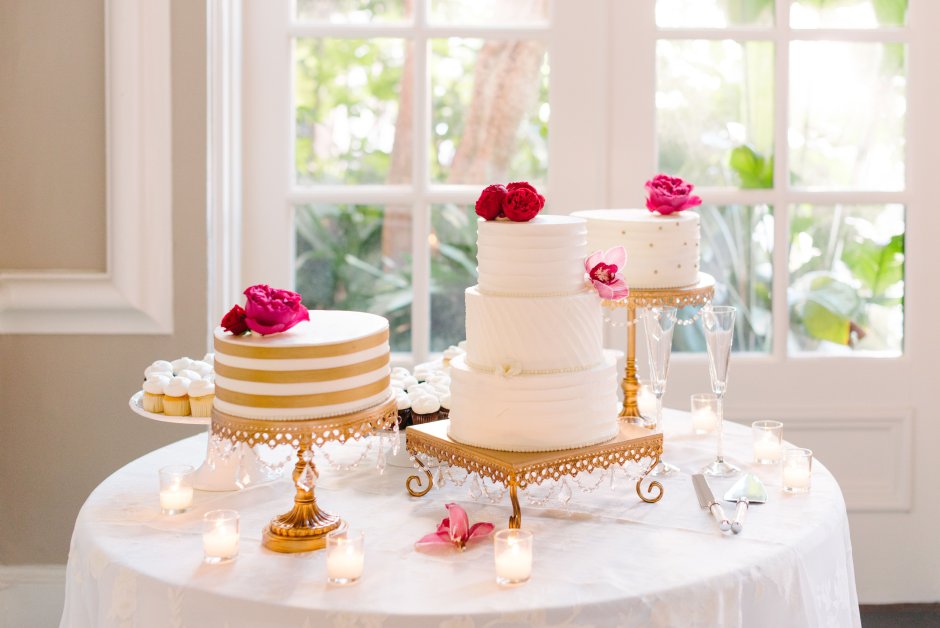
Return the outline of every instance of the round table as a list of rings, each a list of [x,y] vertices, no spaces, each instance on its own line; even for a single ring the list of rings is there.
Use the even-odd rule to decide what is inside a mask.
[[[63,626],[336,626],[468,628],[526,626],[860,626],[847,517],[841,491],[831,474],[816,460],[810,494],[788,495],[781,492],[779,466],[750,465],[750,429],[729,423],[726,429],[726,457],[763,478],[770,497],[767,504],[752,506],[741,535],[722,534],[709,514],[699,508],[689,476],[710,461],[715,451],[715,436],[693,436],[688,413],[665,411],[665,458],[683,472],[663,480],[665,495],[658,504],[641,503],[624,474],[590,492],[576,491],[565,507],[556,501],[540,508],[522,502],[525,527],[533,531],[535,542],[533,576],[527,585],[503,589],[495,584],[492,543],[487,540],[465,551],[417,552],[413,542],[436,528],[451,501],[461,503],[472,521],[489,521],[504,528],[510,511],[508,495],[499,503],[469,498],[468,485],[436,487],[425,498],[408,497],[404,485],[407,469],[388,467],[381,476],[368,461],[349,471],[332,471],[319,455],[318,500],[324,508],[341,515],[366,537],[365,574],[356,586],[334,587],[326,584],[324,552],[280,555],[261,546],[261,531],[271,517],[290,507],[293,492],[286,479],[232,493],[197,492],[192,511],[166,517],[159,512],[157,469],[171,463],[199,464],[206,450],[205,434],[188,438],[137,459],[107,478],[88,498],[77,519],[70,548]],[[206,510],[229,507],[241,513],[241,551],[236,561],[221,566],[202,563],[201,519]],[[714,493],[720,497],[734,480],[709,479]]]

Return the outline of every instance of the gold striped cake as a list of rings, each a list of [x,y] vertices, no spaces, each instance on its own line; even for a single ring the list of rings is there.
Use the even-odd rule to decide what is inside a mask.
[[[385,401],[390,395],[390,357],[388,321],[383,317],[363,312],[310,310],[310,320],[302,322],[282,333],[264,336],[253,333],[237,337],[219,327],[214,332],[216,387],[214,406],[218,412],[251,419],[303,419],[322,418],[360,411]]]

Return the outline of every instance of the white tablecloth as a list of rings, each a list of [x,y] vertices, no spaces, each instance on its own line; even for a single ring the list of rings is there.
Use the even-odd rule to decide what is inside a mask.
[[[714,438],[692,436],[687,413],[667,411],[665,419],[666,458],[684,472],[666,480],[663,501],[646,505],[637,498],[633,483],[622,476],[590,493],[577,491],[565,508],[556,501],[539,508],[523,503],[523,526],[535,532],[535,558],[531,582],[510,590],[495,585],[491,542],[460,553],[429,554],[414,550],[414,541],[433,530],[446,514],[444,503],[458,501],[474,521],[486,520],[506,528],[510,509],[507,495],[499,505],[469,497],[468,486],[437,488],[423,498],[409,498],[403,484],[406,470],[390,468],[381,476],[370,463],[344,473],[320,464],[318,503],[366,533],[366,571],[356,586],[340,588],[325,584],[325,553],[277,554],[260,546],[261,529],[272,516],[290,508],[293,490],[286,479],[234,493],[197,492],[194,510],[172,518],[159,514],[157,469],[171,463],[199,464],[205,452],[205,436],[192,437],[146,455],[113,474],[90,495],[76,521],[69,558],[63,626],[181,626],[412,627],[467,628],[526,626],[860,626],[847,519],[841,491],[830,473],[816,460],[811,494],[794,496],[781,493],[778,467],[750,466],[750,430],[729,423],[726,435],[728,458],[762,476],[771,495],[767,504],[752,507],[742,535],[721,534],[709,514],[699,509],[689,477],[714,457]],[[242,514],[241,556],[229,565],[202,564],[201,516],[214,508],[234,508]],[[715,495],[721,495],[731,482],[711,480]]]

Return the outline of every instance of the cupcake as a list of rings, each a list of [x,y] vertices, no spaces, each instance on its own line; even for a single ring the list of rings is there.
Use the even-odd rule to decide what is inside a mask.
[[[441,406],[440,402],[436,397],[429,395],[421,395],[412,401],[412,425],[418,425],[439,420],[439,413]]]
[[[166,385],[164,389],[163,408],[164,414],[170,416],[188,416],[190,413],[190,403],[188,392],[190,380],[182,377],[173,377]]]
[[[143,387],[144,394],[141,400],[141,404],[144,410],[153,413],[164,413],[163,399],[165,386],[170,382],[170,377],[158,373],[151,376],[144,382]]]
[[[191,370],[198,374],[201,379],[206,379],[213,371],[213,365],[204,361],[194,361],[190,369]]]
[[[191,381],[188,387],[188,392],[191,415],[195,417],[210,417],[214,398],[214,383],[203,379],[199,379]]]
[[[457,357],[464,352],[459,348],[457,346],[451,345],[443,352],[442,357],[442,362],[445,367],[449,367],[451,360]]]
[[[412,424],[412,410],[411,401],[406,393],[399,389],[396,393],[396,401],[398,412],[398,421],[399,429],[403,429]]]
[[[214,363],[214,352],[207,352],[203,357],[201,361],[206,363],[213,367]]]
[[[148,379],[154,375],[162,374],[168,377],[172,377],[173,373],[172,366],[170,362],[163,360],[157,360],[145,369],[144,374],[145,378]]]
[[[449,418],[449,412],[451,401],[451,397],[449,392],[448,392],[440,396],[439,403],[440,401],[439,419],[442,420]]]
[[[183,370],[191,368],[193,361],[190,357],[183,357],[178,359],[171,362],[171,365],[173,374],[179,376]]]

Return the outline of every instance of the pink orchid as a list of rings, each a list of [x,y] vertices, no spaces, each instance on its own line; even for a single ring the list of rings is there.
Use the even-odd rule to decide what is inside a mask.
[[[585,259],[585,270],[598,293],[601,298],[611,300],[618,300],[627,297],[629,293],[628,287],[620,272],[626,261],[626,253],[622,245],[610,249],[605,252],[598,250]]]
[[[493,523],[479,522],[470,527],[468,516],[464,509],[455,503],[447,503],[446,507],[450,516],[443,519],[439,525],[436,532],[422,537],[416,544],[417,548],[432,546],[453,544],[462,551],[471,542],[482,539],[491,534],[494,528]]]

